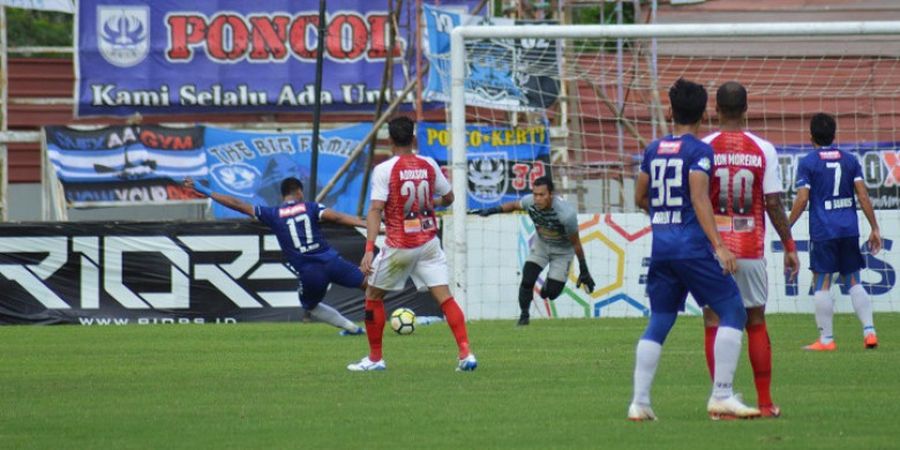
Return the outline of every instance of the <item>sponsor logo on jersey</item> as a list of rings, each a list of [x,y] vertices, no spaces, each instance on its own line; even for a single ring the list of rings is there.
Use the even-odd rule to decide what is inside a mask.
[[[97,26],[98,46],[100,53],[106,61],[115,66],[122,67],[131,67],[143,61],[149,52],[149,35],[150,27],[148,6],[103,5],[99,5],[97,11]]]
[[[841,154],[840,151],[834,150],[830,150],[832,151],[820,151],[818,154],[820,158],[820,159],[827,160],[837,160],[841,158]]]
[[[682,141],[661,141],[658,148],[657,154],[664,155],[679,154]]]
[[[279,211],[279,217],[283,218],[286,217],[292,217],[306,212],[306,205],[302,203],[298,204],[280,208]]]
[[[508,168],[508,156],[506,152],[490,152],[476,155],[468,161],[468,186],[469,194],[476,200],[485,203],[491,203],[500,201],[507,190],[509,181],[507,176]]]

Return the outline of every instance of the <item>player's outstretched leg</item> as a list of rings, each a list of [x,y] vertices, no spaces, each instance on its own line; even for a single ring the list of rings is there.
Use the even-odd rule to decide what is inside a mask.
[[[661,355],[662,346],[677,317],[677,313],[657,312],[652,312],[649,323],[636,348],[636,360],[634,374],[634,392],[632,401],[628,411],[628,419],[633,421],[656,420],[656,416],[651,407],[650,392]]]
[[[366,334],[370,349],[369,355],[365,357],[357,363],[353,363],[347,366],[348,370],[353,371],[378,371],[386,369],[386,365],[383,359],[382,352],[382,347],[383,331],[386,320],[384,307],[382,299],[371,299],[367,298],[365,304],[365,320]]]
[[[311,316],[315,319],[332,325],[342,329],[341,335],[359,335],[364,334],[363,328],[355,324],[344,316],[338,311],[328,305],[323,303],[319,303],[313,308],[309,310]]]
[[[771,372],[772,368],[771,355],[771,345],[765,320],[764,306],[747,309],[748,317],[747,333],[748,337],[748,352],[757,393],[758,407],[763,417],[779,417],[781,413],[779,407],[773,403],[771,396]]]
[[[833,329],[834,300],[830,292],[830,287],[831,274],[824,274],[814,273],[814,285],[816,290],[814,295],[815,313],[816,322],[820,337],[817,341],[804,347],[805,350],[816,351],[832,351],[836,350],[836,343],[834,342]]]
[[[863,286],[858,283],[859,277],[859,272],[845,276],[845,283],[851,286],[849,292],[853,307],[863,327],[864,345],[865,349],[875,349],[878,345],[878,341],[873,320],[873,308],[869,297]]]
[[[741,350],[743,329],[747,319],[746,313],[739,296],[734,298],[720,301],[710,305],[719,317],[719,326],[716,336],[714,352],[715,356],[713,391],[708,403],[707,408],[710,417],[714,420],[736,418],[751,418],[760,416],[760,410],[745,405],[733,391],[733,380]]]

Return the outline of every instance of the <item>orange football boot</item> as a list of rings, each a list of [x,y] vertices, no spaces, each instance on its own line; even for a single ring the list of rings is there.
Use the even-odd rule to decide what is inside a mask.
[[[803,350],[814,351],[836,351],[836,342],[832,340],[829,344],[822,344],[821,339],[817,339],[817,341],[812,344],[805,346]]]
[[[877,337],[874,333],[870,333],[865,336],[864,340],[864,344],[866,349],[874,349],[878,347],[878,341]]]

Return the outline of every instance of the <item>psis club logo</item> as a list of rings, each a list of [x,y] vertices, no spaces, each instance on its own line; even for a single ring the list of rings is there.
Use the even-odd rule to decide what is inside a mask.
[[[97,26],[98,48],[103,58],[111,64],[120,67],[131,67],[143,61],[149,52],[149,33],[150,29],[149,16],[149,6],[100,5],[97,10]]]
[[[501,200],[507,190],[509,181],[507,176],[508,166],[508,156],[506,152],[490,152],[477,155],[470,159],[468,163],[468,182],[469,194],[476,200],[485,203],[493,203]]]

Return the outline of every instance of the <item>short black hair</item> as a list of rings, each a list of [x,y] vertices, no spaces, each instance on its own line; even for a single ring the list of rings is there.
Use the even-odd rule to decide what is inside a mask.
[[[411,145],[413,141],[415,129],[415,122],[411,119],[404,116],[400,116],[389,121],[389,135],[394,145],[402,147]]]
[[[549,192],[553,193],[554,189],[554,185],[552,179],[548,176],[543,176],[534,180],[533,186],[547,186]]]
[[[747,92],[744,86],[735,81],[729,81],[719,86],[716,96],[717,106],[721,114],[728,118],[739,118],[747,109]]]
[[[298,179],[294,177],[290,177],[285,179],[281,182],[280,189],[282,196],[287,196],[292,194],[298,190],[303,191],[303,186],[302,182]]]
[[[836,122],[833,116],[825,113],[817,113],[810,119],[810,130],[812,139],[815,144],[822,146],[827,146],[832,144],[835,138],[836,128]]]
[[[682,125],[690,125],[699,122],[702,118],[706,108],[708,97],[706,90],[702,85],[680,78],[679,78],[669,90],[669,98],[675,123]]]

